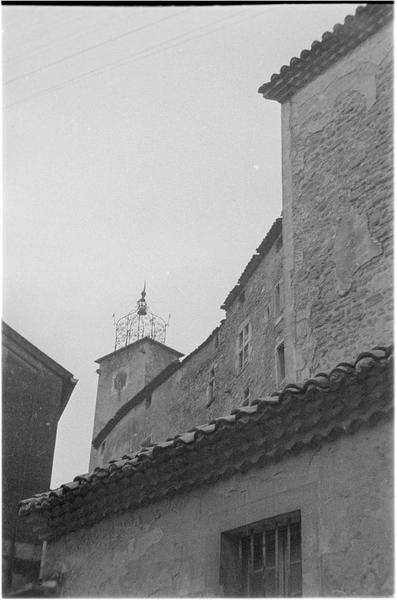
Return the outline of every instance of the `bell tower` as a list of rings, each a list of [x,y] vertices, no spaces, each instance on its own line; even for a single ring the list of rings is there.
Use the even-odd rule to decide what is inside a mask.
[[[127,314],[114,321],[115,329],[115,342],[113,352],[95,360],[99,365],[97,372],[99,376],[98,383],[93,434],[93,440],[124,405],[140,391],[157,375],[171,363],[179,359],[183,354],[165,345],[166,335],[168,324],[164,319],[150,312],[146,299],[146,284],[134,309]],[[98,464],[97,452],[92,445],[90,461],[90,471]]]

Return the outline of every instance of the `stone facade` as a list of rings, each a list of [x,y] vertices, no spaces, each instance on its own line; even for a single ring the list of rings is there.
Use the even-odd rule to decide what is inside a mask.
[[[299,564],[303,596],[385,596],[393,594],[393,487],[392,483],[393,431],[391,422],[392,352],[390,348],[361,352],[391,342],[392,298],[391,28],[389,6],[367,5],[324,37],[261,88],[264,97],[282,98],[283,175],[283,219],[276,222],[225,301],[226,320],[193,352],[181,362],[172,349],[148,382],[138,348],[152,342],[143,340],[109,358],[109,370],[100,374],[100,408],[94,429],[92,472],[54,491],[23,501],[21,511],[48,543],[42,576],[57,583],[63,597],[156,596],[244,596],[258,574],[262,593],[268,584],[266,527],[277,540],[279,595],[290,591],[291,537],[278,537],[280,519],[300,518]],[[121,401],[111,386],[127,364],[126,391]],[[255,535],[261,535],[260,569],[255,571]],[[277,388],[283,388],[275,400],[268,396]],[[250,551],[242,543],[250,539]]]
[[[274,226],[274,240],[244,285],[239,286],[238,294],[227,302],[226,318],[201,346],[184,359],[178,369],[137,402],[115,425],[105,439],[101,439],[100,445],[104,444],[102,453],[94,445],[91,456],[90,469],[139,448],[144,441],[156,443],[227,413],[236,407],[272,393],[281,384],[276,378],[276,363],[275,350],[277,343],[283,340],[283,313],[276,315],[275,300],[275,288],[282,278],[282,228],[280,218]],[[133,395],[133,390],[127,382],[140,380],[136,392],[143,388],[143,355],[137,351],[136,343],[109,356],[106,360],[100,359],[100,373],[94,431],[94,438],[123,403]],[[246,364],[240,369],[238,343],[240,331],[247,323],[249,327],[249,355]],[[112,382],[119,372],[126,372],[128,376],[123,397],[119,400]],[[170,351],[168,358],[178,358]],[[210,398],[210,382],[212,378],[213,386]],[[151,345],[150,339],[142,342]]]
[[[389,342],[392,338],[393,288],[392,278],[393,190],[393,175],[392,72],[392,29],[391,24],[372,36],[345,57],[326,70],[282,105],[284,238],[286,249],[286,304],[292,308],[286,321],[289,354],[295,354],[291,359],[295,364],[296,379],[301,381],[317,371],[355,354],[363,347]]]
[[[154,503],[147,507],[108,518],[91,527],[78,530],[49,543],[43,576],[50,579],[59,578],[62,597],[185,597],[216,597],[225,595],[220,571],[221,533],[264,518],[300,509],[302,522],[303,596],[386,596],[392,593],[393,566],[392,487],[392,427],[387,424],[366,430],[264,468],[238,474],[229,479]]]
[[[361,348],[390,343],[392,336],[392,162],[392,98],[390,92],[392,77],[391,30],[389,25],[373,35],[282,103],[283,179],[283,217],[273,225],[266,251],[251,260],[237,285],[225,300],[226,318],[204,343],[182,362],[180,368],[157,386],[116,423],[107,437],[104,453],[98,453],[95,437],[118,410],[121,403],[105,381],[106,377],[114,378],[117,370],[127,369],[129,381],[136,381],[142,371],[142,358],[134,349],[119,351],[101,367],[107,375],[100,375],[90,468],[138,449],[143,442],[155,443],[224,414],[248,401],[271,394],[283,384],[303,381],[320,370],[357,355]],[[239,336],[245,324],[249,327],[249,357],[243,369],[238,368]],[[134,386],[126,385],[123,398],[129,399],[148,381],[147,377]],[[276,314],[276,285],[281,285],[284,305],[280,314]],[[282,347],[285,374],[280,377],[276,347]],[[167,364],[160,360],[154,375]]]
[[[178,359],[182,354],[160,343],[149,338],[144,338],[97,360],[100,366],[97,372],[99,376],[93,436],[94,438],[124,404],[139,392],[165,368],[172,362]],[[90,459],[90,469],[101,463],[115,457],[110,451],[111,446],[107,444],[107,440],[102,440],[99,453],[97,448],[93,447]],[[130,437],[134,439],[133,431],[129,431]],[[139,436],[139,445],[144,438]],[[135,429],[136,424],[132,424]]]

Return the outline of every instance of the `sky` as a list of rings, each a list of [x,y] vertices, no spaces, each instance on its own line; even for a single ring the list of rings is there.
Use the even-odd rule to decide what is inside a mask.
[[[323,33],[355,11],[356,4],[267,5],[144,7],[3,6],[3,185],[4,189],[3,318],[8,324],[68,370],[79,380],[59,423],[51,487],[55,487],[87,471],[92,434],[97,382],[95,359],[114,350],[113,312],[118,318],[133,309],[146,280],[148,308],[166,319],[171,315],[166,343],[187,355],[204,340],[224,316],[221,305],[282,208],[280,105],[262,98],[256,89]]]

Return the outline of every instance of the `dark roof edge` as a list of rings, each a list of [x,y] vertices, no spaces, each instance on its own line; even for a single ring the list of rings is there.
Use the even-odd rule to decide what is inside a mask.
[[[51,370],[62,378],[67,381],[74,380],[74,385],[78,382],[70,372],[34,345],[10,326],[4,321],[2,321],[2,327],[3,339],[8,338],[20,346],[30,354],[47,366]]]
[[[184,356],[184,354],[159,341],[152,338],[146,336],[135,341],[128,345],[118,349],[99,358],[94,361],[99,364],[105,360],[127,349],[144,341],[149,341],[158,345],[165,349],[174,353],[176,357],[180,357]]]
[[[278,238],[282,233],[282,217],[278,217],[274,222],[266,235],[247,264],[243,272],[240,276],[237,283],[229,293],[221,307],[222,310],[227,310],[228,308],[241,291],[260,264]]]
[[[393,3],[383,3],[377,2],[358,7],[354,15],[347,15],[343,25],[338,23],[333,27],[333,32],[328,31],[323,34],[321,41],[313,41],[310,50],[306,49],[302,51],[299,58],[293,57],[288,65],[282,66],[279,73],[274,73],[269,81],[261,86],[257,91],[266,99],[275,100],[281,103],[288,101],[295,93],[305,86],[379,30],[391,21],[393,17]]]

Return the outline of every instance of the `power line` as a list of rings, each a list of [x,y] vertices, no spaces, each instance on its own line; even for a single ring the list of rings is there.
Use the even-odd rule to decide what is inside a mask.
[[[66,56],[53,62],[16,77],[4,82],[5,85],[25,78],[33,74],[37,73],[75,57],[90,51],[128,36],[133,33],[147,29],[156,25],[157,24],[167,20],[172,19],[180,15],[189,11],[191,9],[187,9],[178,12],[176,15],[171,15],[131,30],[98,43]]]
[[[130,63],[143,58],[157,54],[161,51],[176,47],[188,42],[219,30],[222,26],[203,33],[197,36],[193,36],[179,43],[173,44],[157,50],[170,42],[182,38],[189,34],[207,27],[208,26],[201,26],[185,33],[145,49],[144,50],[107,65],[103,68],[91,70],[71,79],[65,81],[57,85],[47,88],[13,103],[4,106],[5,109],[29,101],[30,99],[42,96],[48,93],[65,87],[71,83],[82,81],[116,68]],[[232,26],[238,24],[245,20],[255,17],[266,11],[261,11],[250,16],[245,19],[241,19],[231,24]],[[236,15],[231,16],[214,22],[214,23],[223,22]],[[246,11],[239,11],[239,14]]]

